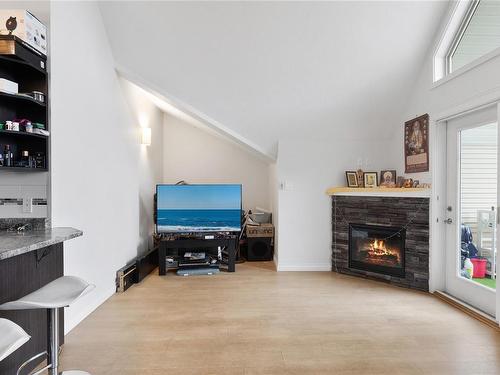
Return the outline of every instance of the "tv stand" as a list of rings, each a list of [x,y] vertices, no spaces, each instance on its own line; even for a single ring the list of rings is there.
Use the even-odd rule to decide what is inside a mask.
[[[159,276],[166,275],[167,270],[166,265],[166,259],[167,255],[178,255],[179,249],[184,250],[189,250],[202,249],[206,252],[217,252],[217,247],[226,247],[228,254],[227,272],[235,272],[235,265],[237,246],[239,239],[238,235],[216,236],[212,239],[177,237],[169,237],[161,238],[158,255],[159,257]]]

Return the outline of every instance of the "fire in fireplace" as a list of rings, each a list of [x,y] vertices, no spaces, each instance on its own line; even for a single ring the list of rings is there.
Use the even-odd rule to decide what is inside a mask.
[[[405,261],[404,257],[405,249],[405,229],[378,225],[349,224],[349,268],[374,272],[394,276],[401,277],[405,277]]]

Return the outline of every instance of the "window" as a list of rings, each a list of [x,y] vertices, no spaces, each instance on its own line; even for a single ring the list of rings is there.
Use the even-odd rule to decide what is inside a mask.
[[[461,23],[446,55],[446,73],[451,73],[496,49],[500,46],[500,1],[496,0],[481,0],[479,1],[471,1],[466,10]]]
[[[462,0],[451,3],[450,16],[442,33],[434,55],[434,82],[439,81],[447,75],[463,67],[474,66],[474,62],[479,63],[486,60],[480,58],[488,55],[492,57],[500,53],[500,0]]]

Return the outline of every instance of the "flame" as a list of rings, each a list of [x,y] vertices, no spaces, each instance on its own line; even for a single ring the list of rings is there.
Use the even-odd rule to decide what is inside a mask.
[[[380,256],[389,255],[396,256],[399,262],[399,254],[398,252],[391,249],[387,248],[386,243],[382,240],[376,240],[376,239],[369,245],[370,251],[373,255]]]

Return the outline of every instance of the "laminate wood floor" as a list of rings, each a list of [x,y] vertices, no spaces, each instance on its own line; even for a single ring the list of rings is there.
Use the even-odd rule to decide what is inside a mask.
[[[66,369],[77,368],[88,371],[94,375],[105,374],[129,375],[134,374],[215,374],[219,375],[290,374],[500,374],[500,333],[492,329],[430,295],[330,272],[275,272],[272,263],[245,263],[238,266],[235,274],[224,273],[214,276],[179,277],[172,274],[162,277],[152,274],[142,284],[134,286],[125,293],[114,295],[68,335],[61,356],[62,364]]]

